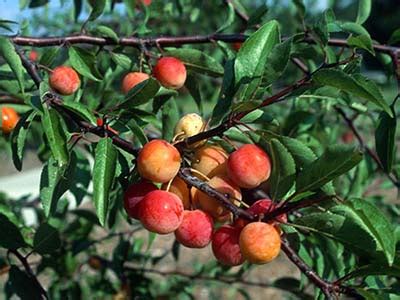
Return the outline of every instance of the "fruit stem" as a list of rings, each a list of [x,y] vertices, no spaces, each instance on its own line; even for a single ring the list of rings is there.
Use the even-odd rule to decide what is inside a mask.
[[[205,179],[206,181],[210,181],[210,178],[201,172],[195,169],[191,168],[190,169],[191,172],[199,175]]]

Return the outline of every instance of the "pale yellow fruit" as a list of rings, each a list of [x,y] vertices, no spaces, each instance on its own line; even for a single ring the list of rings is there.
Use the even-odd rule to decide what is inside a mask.
[[[206,125],[202,117],[195,113],[189,113],[191,114],[187,114],[180,119],[177,124],[175,128],[175,136],[176,136],[180,139],[181,139],[193,136],[198,134],[203,131],[204,131]],[[192,148],[198,147],[204,144],[205,141],[201,141],[189,146]]]

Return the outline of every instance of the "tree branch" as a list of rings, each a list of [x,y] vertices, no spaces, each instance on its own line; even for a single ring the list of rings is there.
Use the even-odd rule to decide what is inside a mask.
[[[357,299],[363,299],[355,290],[349,287],[328,282],[320,277],[311,267],[307,265],[304,261],[294,250],[290,245],[286,237],[282,237],[281,249],[287,256],[301,271],[301,272],[307,276],[309,280],[319,287],[326,297],[326,299],[332,300],[336,298],[335,295],[336,293],[340,293],[348,295],[356,298]]]
[[[243,217],[249,220],[253,220],[255,216],[238,207],[232,203],[227,195],[218,191],[211,187],[206,183],[191,174],[190,168],[181,168],[178,174],[178,176],[186,182],[190,186],[192,186],[212,197],[222,204],[225,208],[232,212],[235,217]]]
[[[247,36],[241,34],[227,35],[219,35],[218,34],[205,36],[167,37],[146,38],[142,39],[133,37],[131,38],[121,38],[116,42],[109,39],[93,37],[84,35],[65,37],[41,38],[17,37],[13,38],[14,43],[20,45],[28,45],[41,47],[65,44],[75,44],[82,43],[105,46],[106,45],[120,45],[140,47],[169,46],[186,44],[207,43],[217,40],[228,42],[244,41]],[[308,74],[298,81],[266,99],[256,108],[233,115],[218,126],[209,130],[188,138],[174,145],[182,151],[189,145],[208,138],[221,135],[227,130],[238,123],[244,116],[256,109],[264,107],[283,100],[291,93],[295,90],[308,84],[311,79],[311,74]],[[54,93],[48,93],[46,101],[50,105],[61,112],[69,119],[79,126],[84,132],[90,132],[102,137],[109,136],[112,138],[115,145],[128,152],[137,155],[137,151],[132,144],[110,131],[100,126],[94,126],[81,119],[77,115],[63,107],[61,98]],[[191,174],[190,169],[185,168],[181,168],[178,174],[186,183],[197,188],[201,191],[206,193],[217,200],[227,209],[233,213],[235,217],[242,217],[249,220],[254,220],[254,216],[246,211],[234,205],[230,200],[228,196],[212,188],[206,183]],[[304,263],[290,247],[287,241],[283,241],[282,249],[288,256],[299,268],[303,272],[319,287],[321,288],[325,295],[331,297],[333,292],[338,292],[350,294],[350,291],[342,287],[338,288],[332,284],[327,282],[322,279]],[[287,213],[301,208],[313,205],[323,200],[323,198],[284,205],[264,216],[265,221],[270,220],[283,213]],[[40,85],[41,79],[36,67],[25,57],[19,52],[24,66],[38,87]],[[349,61],[352,57],[344,61],[339,62],[335,64],[327,64],[323,65],[318,69],[334,67]],[[374,45],[381,47],[387,47],[380,45]],[[331,41],[337,44],[338,41]]]
[[[32,279],[34,283],[40,291],[44,299],[49,299],[48,295],[46,291],[41,284],[32,270],[28,261],[18,250],[14,249],[10,249],[9,252],[10,253],[17,257],[17,258],[22,264],[28,276]]]
[[[16,36],[11,38],[14,44],[22,46],[43,47],[71,44],[85,44],[103,46],[113,46],[117,45],[122,46],[128,46],[140,48],[144,45],[147,47],[157,47],[157,45],[164,47],[171,46],[177,46],[187,44],[197,44],[212,43],[216,41],[222,41],[227,43],[244,42],[248,37],[248,35],[237,33],[231,34],[217,34],[203,35],[181,36],[150,37],[146,38],[128,37],[122,37],[117,40],[115,40],[108,38],[97,37],[85,34],[65,36],[47,37]],[[390,54],[399,52],[400,48],[394,46],[374,44],[373,47],[375,51]],[[328,45],[349,48],[350,46],[346,39],[328,39]],[[310,37],[305,37],[303,42],[313,44],[315,44],[315,40]]]
[[[343,109],[335,105],[335,109],[342,118],[343,118],[347,125],[354,134],[360,145],[369,156],[374,160],[378,167],[387,177],[397,188],[400,188],[400,183],[393,173],[389,173],[384,170],[382,163],[376,153],[366,145],[361,136],[356,128],[352,119],[347,116]]]

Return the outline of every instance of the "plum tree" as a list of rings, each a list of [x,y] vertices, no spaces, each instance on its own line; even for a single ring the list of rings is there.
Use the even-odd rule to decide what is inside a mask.
[[[111,299],[185,299],[206,288],[206,295],[224,298],[234,290],[247,295],[247,286],[255,284],[244,278],[258,266],[273,260],[282,252],[289,259],[277,263],[294,263],[302,273],[300,286],[297,278],[278,278],[266,268],[256,287],[283,288],[306,298],[375,298],[382,295],[389,300],[400,287],[396,278],[399,213],[393,206],[395,193],[383,191],[388,187],[400,188],[400,166],[397,152],[400,78],[399,33],[395,27],[381,36],[366,31],[380,22],[369,17],[380,13],[378,1],[326,1],[317,9],[308,9],[305,1],[268,1],[268,10],[263,1],[206,1],[118,0],[56,1],[26,1],[20,1],[22,12],[16,20],[0,20],[0,146],[4,179],[0,178],[0,271],[4,288],[0,290],[0,298],[45,299],[82,298]],[[12,162],[18,171],[29,169],[35,151],[33,176],[8,172]],[[179,270],[182,256],[191,259],[192,270]],[[41,182],[32,191],[27,176]],[[216,261],[202,254],[213,251]],[[14,185],[14,178],[21,178],[24,184]],[[369,185],[374,187],[374,195],[366,192]],[[378,81],[374,75],[381,64]]]
[[[50,87],[60,94],[65,95],[70,95],[76,92],[80,86],[80,80],[79,76],[76,71],[72,68],[68,66],[59,66],[54,68],[51,73],[49,77],[49,83]]]
[[[175,177],[179,170],[181,162],[181,158],[180,154],[177,149],[166,141],[157,139],[151,141],[144,145],[140,152],[138,157],[137,162],[138,171],[143,178],[156,182],[160,183],[164,183],[170,180]]]
[[[185,65],[178,59],[174,57],[163,57],[158,60],[156,65],[154,66],[153,73],[154,76],[164,87],[172,89],[178,89],[182,87],[185,83],[187,74]]]

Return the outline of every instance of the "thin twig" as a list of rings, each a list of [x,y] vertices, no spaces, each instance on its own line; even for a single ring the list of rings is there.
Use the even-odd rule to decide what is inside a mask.
[[[248,37],[248,35],[235,33],[233,34],[216,34],[204,35],[157,37],[140,38],[136,37],[121,37],[116,40],[108,38],[97,37],[83,34],[79,35],[48,37],[17,36],[10,39],[14,42],[14,44],[22,46],[44,47],[69,44],[69,45],[78,44],[85,44],[103,46],[113,46],[117,45],[122,46],[129,46],[139,48],[143,45],[147,47],[155,47],[159,45],[162,47],[171,46],[175,46],[187,44],[199,44],[210,43],[213,41],[222,41],[227,43],[244,42]],[[375,51],[390,54],[400,51],[400,48],[394,46],[374,44],[373,47]],[[348,48],[351,47],[348,43],[346,39],[328,39],[328,45]],[[302,42],[314,44],[316,42],[310,37],[306,36]]]
[[[386,172],[377,154],[371,149],[366,145],[363,139],[356,128],[352,119],[347,116],[343,109],[337,106],[334,107],[338,113],[344,120],[350,129],[354,134],[359,143],[359,144],[370,157],[374,160],[378,167],[387,177],[397,188],[400,188],[400,183],[398,179],[396,178],[394,174]]]
[[[12,253],[22,264],[28,276],[32,279],[34,283],[40,291],[44,299],[49,299],[48,295],[46,291],[37,278],[32,269],[26,257],[23,256],[18,250],[14,249],[10,249],[8,253]]]

